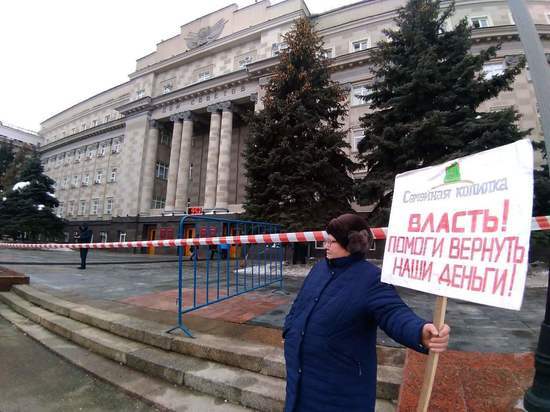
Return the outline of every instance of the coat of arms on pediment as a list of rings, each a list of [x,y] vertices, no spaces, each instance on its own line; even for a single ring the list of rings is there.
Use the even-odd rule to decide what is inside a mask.
[[[189,32],[185,38],[188,48],[191,49],[198,47],[211,42],[219,37],[227,21],[223,19],[218,20],[214,25],[201,28],[197,33]]]

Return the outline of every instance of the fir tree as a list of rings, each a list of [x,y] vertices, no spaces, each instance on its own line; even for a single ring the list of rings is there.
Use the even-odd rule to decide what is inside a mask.
[[[8,191],[18,180],[18,175],[21,171],[28,160],[32,154],[32,152],[28,147],[24,146],[18,149],[13,156],[12,160],[8,162],[6,160],[6,167],[4,171],[0,170],[0,190]],[[6,155],[6,159],[9,159],[10,155]]]
[[[263,110],[251,115],[249,136],[244,155],[248,181],[244,206],[247,216],[253,219],[278,223],[286,230],[298,230],[317,229],[324,226],[330,218],[349,210],[353,194],[353,181],[350,174],[357,166],[346,156],[345,148],[350,146],[344,141],[346,133],[342,128],[341,118],[347,114],[346,93],[331,78],[327,60],[323,54],[323,44],[308,19],[301,18],[283,39],[289,47],[280,55],[280,61],[266,87]]]
[[[9,167],[13,161],[14,157],[13,144],[9,143],[0,142],[0,193],[6,189],[3,183],[3,179]]]
[[[478,152],[516,141],[530,133],[517,128],[519,114],[512,108],[495,112],[478,112],[480,104],[498,95],[501,91],[510,90],[514,79],[525,64],[523,58],[510,61],[503,73],[489,78],[483,72],[483,64],[495,57],[500,46],[493,46],[474,55],[470,51],[472,46],[471,29],[464,18],[454,29],[446,30],[446,20],[454,13],[454,2],[445,10],[440,9],[440,0],[409,0],[405,7],[399,9],[396,29],[384,30],[388,40],[380,42],[372,52],[372,60],[375,79],[369,99],[374,112],[365,114],[360,120],[366,134],[358,147],[368,171],[366,176],[357,186],[358,200],[364,204],[376,204],[370,219],[373,225],[386,225],[388,221],[395,174],[440,163],[447,160]]]
[[[53,209],[60,205],[54,195],[53,180],[44,174],[40,159],[37,153],[33,153],[18,175],[19,185],[12,187],[0,201],[0,234],[6,234],[14,238],[24,233],[31,239],[36,240],[41,233],[46,239],[54,239],[62,234],[63,221],[55,215]]]

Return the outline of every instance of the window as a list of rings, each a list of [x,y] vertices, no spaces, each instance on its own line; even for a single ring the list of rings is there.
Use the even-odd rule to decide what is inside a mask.
[[[91,127],[96,127],[98,125],[98,121],[99,120],[96,119],[92,120],[91,125]]]
[[[328,59],[333,57],[333,49],[331,48],[327,48],[322,50],[321,55],[322,58]]]
[[[69,216],[74,216],[75,212],[75,202],[74,200],[69,202],[68,213]]]
[[[82,123],[81,128],[81,130],[86,130],[86,123]]]
[[[106,116],[105,114],[104,121],[106,123],[110,121],[110,116],[108,113]]]
[[[366,98],[372,93],[370,88],[366,85],[360,85],[352,87],[351,96],[351,106],[356,106],[365,104],[369,104],[371,100]]]
[[[173,90],[173,86],[171,82],[167,82],[162,85],[163,94],[165,94],[169,93]]]
[[[141,89],[136,91],[136,99],[140,99],[144,97],[145,95],[145,90]]]
[[[63,203],[59,203],[59,205],[57,209],[57,216],[61,218],[63,218],[64,214],[64,205]]]
[[[109,179],[109,182],[113,183],[116,182],[117,170],[117,168],[112,168],[111,171]]]
[[[106,147],[107,145],[105,143],[101,143],[98,150],[98,157],[103,157],[105,155],[106,151]]]
[[[84,215],[86,211],[86,202],[85,200],[81,200],[79,204],[78,215]]]
[[[101,184],[103,179],[103,171],[101,170],[97,170],[94,182],[96,184]]]
[[[55,167],[59,167],[61,164],[62,160],[61,155],[57,155],[56,158],[56,162]]]
[[[105,214],[110,215],[112,214],[113,204],[113,198],[107,198],[105,202]]]
[[[368,49],[369,47],[370,42],[368,38],[363,40],[353,41],[351,44],[351,52],[356,52]]]
[[[103,231],[100,231],[99,234],[100,239],[100,243],[106,243],[108,238],[107,232]]]
[[[206,69],[198,72],[198,81],[203,81],[211,78],[212,76],[210,69]]]
[[[160,139],[160,143],[164,145],[170,146],[171,142],[171,136],[166,130],[162,130],[161,132]]]
[[[82,150],[80,149],[76,149],[75,154],[75,160],[73,161],[77,162],[80,162],[82,157]]]
[[[68,187],[69,185],[69,176],[65,176],[63,180],[62,187],[63,189]]]
[[[158,197],[154,197],[152,201],[152,208],[155,209],[163,209],[165,206],[165,198]]]
[[[477,29],[479,28],[483,28],[491,26],[489,20],[488,16],[479,16],[477,17],[471,17],[470,19],[470,23],[472,27]]]
[[[89,175],[87,172],[84,176],[83,174],[82,181],[82,186],[88,186],[89,184]]]
[[[112,143],[111,152],[111,153],[115,154],[120,152],[120,146],[121,144],[119,140],[118,139],[114,139]]]
[[[189,167],[189,171],[188,180],[191,181],[192,181],[193,165],[193,163],[190,163]]]
[[[364,132],[361,128],[360,130],[356,130],[352,132],[351,141],[351,150],[354,154],[358,152],[358,146],[359,142],[363,139],[364,135]]]
[[[119,232],[119,242],[126,242],[127,237],[127,233],[125,232]]]
[[[272,46],[272,56],[277,56],[281,54],[284,50],[288,48],[288,44],[285,42],[282,42],[278,43],[273,43]]]
[[[76,134],[76,130],[77,132],[76,128],[72,128],[72,134]]]
[[[156,171],[155,176],[160,179],[165,180],[169,179],[168,178],[168,170],[169,168],[167,164],[163,162],[157,162],[156,165]]]
[[[504,74],[504,70],[505,68],[504,63],[488,63],[490,64],[485,64],[483,67],[483,72],[484,74],[486,79],[491,79],[495,76]]]
[[[72,186],[74,187],[78,186],[79,175],[78,177],[78,175],[74,175],[73,177]]]
[[[247,56],[240,58],[238,61],[238,65],[239,69],[245,69],[248,64],[252,63],[253,59],[252,56]]]
[[[92,198],[90,209],[90,215],[97,215],[98,211],[99,201],[99,199],[95,198],[93,200]]]
[[[65,159],[65,164],[70,164],[72,160],[72,152],[68,152]]]
[[[550,24],[550,12],[546,12],[548,13],[545,13],[547,23]]]
[[[86,159],[92,159],[95,154],[95,149],[90,146],[88,146],[86,150]]]

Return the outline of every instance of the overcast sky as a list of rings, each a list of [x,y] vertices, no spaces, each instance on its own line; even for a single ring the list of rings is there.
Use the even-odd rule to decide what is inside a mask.
[[[93,0],[5,0],[0,3],[0,121],[31,130],[39,130],[40,122],[80,101],[109,88],[128,80],[128,74],[134,71],[136,59],[155,50],[156,43],[178,34],[180,26],[192,20],[231,4],[232,0]],[[358,0],[305,0],[312,13],[317,13],[355,2]],[[241,7],[252,4],[254,0],[234,1]]]

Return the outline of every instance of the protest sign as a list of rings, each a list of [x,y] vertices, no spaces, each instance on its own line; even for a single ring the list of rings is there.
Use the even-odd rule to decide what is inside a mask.
[[[443,296],[504,308],[519,310],[522,302],[527,270],[533,194],[533,152],[531,142],[525,139],[520,141],[442,164],[401,174],[396,177],[382,271],[382,281],[388,283]]]

